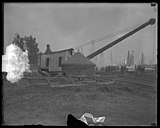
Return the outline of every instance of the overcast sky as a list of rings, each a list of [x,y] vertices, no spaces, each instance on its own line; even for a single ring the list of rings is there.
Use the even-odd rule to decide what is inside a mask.
[[[149,4],[127,4],[95,3],[89,4],[77,3],[79,4],[65,3],[61,4],[55,3],[33,3],[4,3],[4,45],[5,47],[10,44],[13,40],[15,33],[19,33],[22,37],[31,35],[36,38],[40,51],[45,52],[46,48],[46,44],[51,44],[51,51],[56,51],[74,47],[105,35],[113,34],[120,30],[122,30],[137,24],[141,24],[147,22],[151,18],[157,18],[157,9]],[[112,57],[114,63],[118,63],[122,60],[126,59],[128,50],[134,50],[135,55],[135,64],[139,61],[143,52],[146,57],[147,64],[149,60],[153,60],[153,52],[155,57],[154,60],[156,63],[156,51],[157,47],[156,36],[156,25],[150,25],[118,44],[103,53],[96,58],[92,59],[97,65],[101,66],[109,63],[111,51],[112,51]],[[113,40],[105,40],[95,44],[95,47],[91,46],[85,47],[83,50],[84,55],[86,56],[99,48],[111,42]],[[152,51],[154,46],[154,52]]]

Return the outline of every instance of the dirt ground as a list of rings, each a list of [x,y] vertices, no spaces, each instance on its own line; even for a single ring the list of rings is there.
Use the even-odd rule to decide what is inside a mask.
[[[121,125],[119,126],[128,125],[130,126],[135,125],[150,125],[153,121],[153,123],[157,123],[157,90],[156,86],[150,88],[134,84],[130,84],[118,83],[106,85],[100,85],[92,83],[83,86],[67,87],[62,88],[37,85],[32,86],[24,79],[20,81],[19,88],[16,84],[14,85],[10,85],[9,82],[3,81],[3,117],[5,125],[34,125],[39,124],[43,125],[66,126],[67,116],[69,113],[73,115],[78,119],[85,113],[90,113],[95,117],[106,116],[105,122],[100,124],[107,126],[114,126]]]

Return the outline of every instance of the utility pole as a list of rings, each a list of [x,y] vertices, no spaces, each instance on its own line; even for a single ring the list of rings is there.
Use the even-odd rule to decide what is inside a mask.
[[[113,63],[112,52],[112,50],[110,56],[110,62],[112,66]]]

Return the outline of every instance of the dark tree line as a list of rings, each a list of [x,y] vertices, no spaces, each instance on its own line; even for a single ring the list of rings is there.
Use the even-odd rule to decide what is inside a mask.
[[[23,52],[27,49],[28,51],[28,55],[29,63],[32,64],[37,64],[38,62],[38,55],[39,51],[38,44],[36,41],[36,38],[31,37],[33,36],[26,37],[28,36],[22,37],[21,38],[19,34],[15,34],[15,36],[13,42],[13,43],[21,48]]]

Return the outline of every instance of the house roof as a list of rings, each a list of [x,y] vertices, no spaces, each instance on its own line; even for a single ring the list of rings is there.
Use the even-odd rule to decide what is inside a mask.
[[[87,65],[95,65],[95,64],[83,55],[79,52],[76,53],[66,61],[65,60],[62,64],[62,66],[65,65],[82,65],[80,66]]]
[[[70,49],[59,50],[61,51],[56,51],[52,52],[44,53],[41,52],[41,55],[46,54],[54,54],[67,51],[73,51],[75,49],[72,48],[68,48]]]

